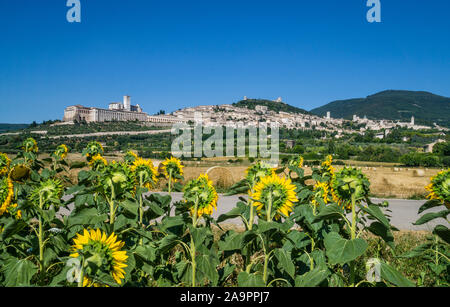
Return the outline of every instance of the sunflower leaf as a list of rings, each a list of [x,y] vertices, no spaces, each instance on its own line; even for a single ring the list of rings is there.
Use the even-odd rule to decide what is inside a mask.
[[[446,218],[449,213],[450,215],[450,210],[444,210],[439,212],[433,213],[429,213],[425,214],[416,221],[413,225],[422,225],[432,220],[439,218]]]
[[[325,236],[324,242],[326,250],[326,254],[331,264],[344,264],[354,260],[363,255],[366,250],[368,246],[367,242],[363,239],[359,238],[352,240],[347,240],[343,238],[337,233],[332,232]]]

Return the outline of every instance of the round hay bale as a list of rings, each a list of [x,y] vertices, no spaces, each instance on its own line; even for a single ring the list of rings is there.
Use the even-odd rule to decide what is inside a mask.
[[[425,171],[421,169],[418,169],[413,171],[413,176],[416,177],[424,177],[425,175]]]
[[[213,182],[214,186],[218,187],[222,187],[226,188],[232,186],[234,183],[234,181],[232,173],[229,169],[219,166],[215,166],[210,168],[206,171],[206,173],[211,181]]]
[[[401,170],[399,168],[395,167],[392,169],[394,172],[398,172]]]

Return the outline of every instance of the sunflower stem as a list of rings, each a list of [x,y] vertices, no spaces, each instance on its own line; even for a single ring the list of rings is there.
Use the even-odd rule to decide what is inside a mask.
[[[169,169],[169,175],[168,188],[168,192],[169,196],[171,196],[171,192],[172,178],[172,169]],[[167,216],[170,217],[171,206],[169,203],[168,209]]]
[[[352,217],[351,234],[351,238],[353,241],[356,237],[356,212],[355,208],[356,204],[354,192],[351,197],[352,207]],[[355,284],[355,261],[352,261],[350,264],[350,271],[351,277],[350,282],[352,286]]]
[[[195,287],[196,285],[196,249],[194,241],[192,234],[191,235],[191,244],[190,248],[191,252],[192,274],[192,287]],[[197,216],[198,204],[199,200],[196,196],[195,202],[193,218],[193,227],[195,230],[197,223]]]
[[[250,216],[248,224],[248,229],[252,231],[254,219],[254,209],[253,202],[249,197],[248,202],[249,207],[250,205]],[[251,189],[250,194],[251,196],[253,193],[253,189]]]
[[[81,264],[79,279],[78,280],[78,287],[83,287],[84,275],[84,269],[85,261],[83,256],[82,266]]]
[[[111,189],[112,191],[111,195],[110,208],[110,225],[113,225],[115,221],[115,209],[114,205],[115,199],[115,193],[114,186],[115,185],[111,184]]]
[[[143,228],[144,228],[143,221],[143,198],[142,191],[139,191],[142,193],[139,193],[139,225]],[[140,173],[140,186],[141,190],[143,186],[143,175],[144,174]],[[143,239],[141,236],[140,240],[140,244],[142,247],[143,243]]]
[[[44,251],[43,232],[42,218],[39,214],[38,225],[39,225],[38,232],[39,252],[39,257],[40,271],[42,278],[45,274],[44,261]],[[42,212],[43,205],[42,194],[40,194],[39,197],[39,207]]]
[[[270,190],[268,194],[268,203],[267,214],[266,218],[267,222],[269,222],[273,219],[271,218],[272,204],[272,191]]]

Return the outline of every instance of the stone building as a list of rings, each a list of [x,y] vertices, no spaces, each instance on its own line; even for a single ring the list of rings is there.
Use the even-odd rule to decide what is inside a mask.
[[[97,108],[93,107],[87,107],[80,105],[75,105],[65,108],[63,121],[68,123],[77,121],[96,122],[119,121],[135,121],[148,122],[160,124],[169,124],[186,122],[187,120],[173,116],[167,115],[159,115],[151,116],[144,112],[139,105],[131,105],[131,101],[130,96],[124,96],[123,102],[114,102],[110,103],[108,109]]]

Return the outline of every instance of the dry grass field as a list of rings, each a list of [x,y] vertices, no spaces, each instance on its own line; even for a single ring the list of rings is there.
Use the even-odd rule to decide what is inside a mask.
[[[350,165],[360,168],[370,179],[372,195],[376,197],[397,198],[407,199],[424,197],[426,194],[425,186],[429,183],[430,177],[435,176],[440,169],[429,169],[423,168],[417,169],[396,167],[395,164],[370,162],[368,163],[349,161],[345,161]],[[185,180],[189,180],[197,177],[202,173],[208,172],[210,177],[219,189],[219,191],[227,188],[236,182],[244,178],[245,171],[250,164],[247,160],[241,163],[232,163],[228,162],[229,158],[213,158],[200,161],[190,161],[185,163]],[[69,154],[68,161],[84,161],[84,158],[79,154]],[[116,155],[106,155],[105,158],[109,161],[114,159],[121,160],[122,158],[120,154]],[[76,175],[79,170],[73,170],[69,173],[71,178],[76,181]],[[311,167],[305,167],[305,174],[311,174]],[[152,160],[157,167],[161,161],[157,160]],[[164,179],[159,186],[161,190],[165,184]],[[339,170],[343,166],[334,166]],[[41,158],[45,158],[44,154]]]

